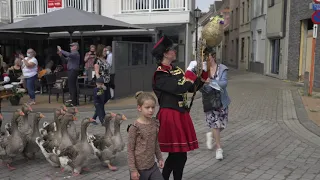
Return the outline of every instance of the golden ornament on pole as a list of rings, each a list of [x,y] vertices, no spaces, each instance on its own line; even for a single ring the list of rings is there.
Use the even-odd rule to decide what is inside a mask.
[[[202,35],[201,38],[206,41],[206,46],[214,47],[220,44],[222,40],[224,31],[224,20],[222,17],[218,16],[213,16],[215,17],[211,17],[209,22],[205,25],[202,31]]]

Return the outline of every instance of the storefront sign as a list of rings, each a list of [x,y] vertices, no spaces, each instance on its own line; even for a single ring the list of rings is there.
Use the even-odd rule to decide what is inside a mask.
[[[50,12],[61,9],[63,7],[62,2],[62,0],[47,0],[48,5],[47,8],[48,12]]]

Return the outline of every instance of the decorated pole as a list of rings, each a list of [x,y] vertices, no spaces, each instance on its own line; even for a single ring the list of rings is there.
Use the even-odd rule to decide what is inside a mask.
[[[221,42],[223,38],[223,33],[224,19],[220,16],[213,16],[215,17],[211,17],[209,22],[205,25],[201,33],[201,37],[198,43],[198,47],[196,51],[197,70],[197,74],[198,78],[201,78],[202,70],[203,72],[202,66],[203,62],[208,60],[208,58],[204,56],[204,50],[208,47],[214,47],[221,43]],[[193,104],[194,98],[196,94],[199,84],[196,84],[194,90],[189,107],[189,111],[190,111]],[[209,73],[209,77],[210,75],[210,65],[211,64],[207,63],[207,69]]]

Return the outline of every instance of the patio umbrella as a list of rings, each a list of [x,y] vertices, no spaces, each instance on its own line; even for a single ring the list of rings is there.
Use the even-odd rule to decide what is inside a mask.
[[[143,29],[141,27],[110,18],[70,7],[62,9],[31,18],[11,24],[0,26],[0,31],[19,31],[40,32],[44,32],[48,33],[53,32],[63,32],[68,31],[71,37],[74,31],[94,31],[103,30],[126,29]]]

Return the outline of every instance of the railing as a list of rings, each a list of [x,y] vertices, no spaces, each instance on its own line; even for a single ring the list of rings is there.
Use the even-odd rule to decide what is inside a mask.
[[[0,22],[3,21],[10,21],[9,12],[9,5],[7,1],[6,0],[2,0],[1,2],[0,0]]]
[[[16,17],[24,17],[37,16],[42,14],[47,13],[47,1],[45,0],[16,0],[16,8],[15,6],[16,13]]]
[[[48,11],[48,6],[47,4],[48,0],[16,0],[15,12],[15,17],[21,18],[22,17],[27,17],[36,16],[47,13]],[[99,7],[98,0],[63,0],[62,3],[63,7],[72,7],[84,10],[89,12],[98,13],[99,11],[98,12]]]
[[[120,9],[121,13],[126,13],[145,12],[166,11],[187,11],[188,9],[188,0],[120,0]]]

